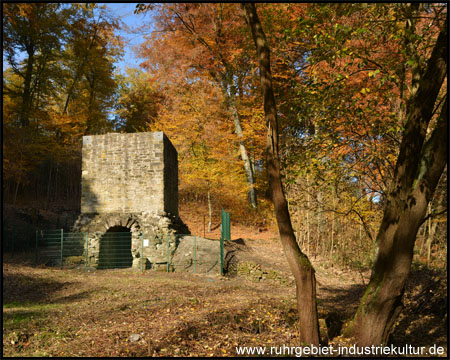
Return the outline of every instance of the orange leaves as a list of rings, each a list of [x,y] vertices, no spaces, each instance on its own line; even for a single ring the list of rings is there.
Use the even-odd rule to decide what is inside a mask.
[[[256,105],[258,109],[255,113],[255,97],[251,89],[255,78],[247,50],[252,47],[251,39],[244,34],[245,24],[239,15],[241,10],[237,4],[161,4],[158,8],[155,18],[157,31],[147,38],[146,42],[141,48],[141,54],[145,60],[145,66],[158,80],[165,98],[156,122],[151,128],[164,130],[172,140],[179,151],[180,163],[180,183],[191,191],[204,192],[208,188],[212,189],[214,196],[231,199],[236,197],[245,201],[246,180],[239,151],[239,138],[235,131],[234,119],[237,110],[243,132],[243,143],[254,160],[261,159],[263,139],[265,139],[264,122],[258,114],[260,103]]]

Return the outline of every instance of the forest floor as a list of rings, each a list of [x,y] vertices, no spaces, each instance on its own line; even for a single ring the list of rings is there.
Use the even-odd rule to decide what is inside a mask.
[[[221,277],[217,275],[147,271],[143,273],[130,269],[89,271],[73,269],[60,270],[43,266],[34,267],[26,254],[4,255],[3,268],[3,356],[91,356],[236,356],[236,346],[299,346],[295,292],[295,286],[275,232],[236,226],[232,228],[232,248],[236,250],[238,262],[233,276]],[[432,346],[443,346],[447,355],[447,273],[415,265],[408,282],[404,300],[405,305],[391,338],[393,345]],[[312,256],[311,260],[316,270],[319,314],[323,336],[327,335],[330,343],[348,345],[348,341],[339,336],[341,325],[353,315],[368,279],[369,273],[340,269],[328,263],[327,259]],[[192,232],[201,235],[204,227],[200,224],[188,224]]]

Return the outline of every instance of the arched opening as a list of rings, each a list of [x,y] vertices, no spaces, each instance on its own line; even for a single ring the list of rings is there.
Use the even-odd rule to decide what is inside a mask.
[[[98,269],[124,268],[131,267],[133,258],[131,251],[132,235],[129,228],[121,226],[115,226],[108,229],[108,231],[101,237],[100,241],[99,258]]]

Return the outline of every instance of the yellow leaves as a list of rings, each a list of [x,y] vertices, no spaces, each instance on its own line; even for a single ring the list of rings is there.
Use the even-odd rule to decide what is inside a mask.
[[[366,94],[370,93],[371,90],[368,88],[362,88],[360,91],[361,94]]]
[[[26,18],[30,18],[34,15],[35,9],[33,8],[37,5],[35,4],[17,4],[18,8],[18,13],[20,17]]]
[[[273,75],[274,78],[281,79],[289,79],[292,77],[288,74],[277,73]]]
[[[234,61],[235,59],[240,57],[244,52],[243,49],[238,48],[236,49],[231,50],[230,55],[230,61]]]

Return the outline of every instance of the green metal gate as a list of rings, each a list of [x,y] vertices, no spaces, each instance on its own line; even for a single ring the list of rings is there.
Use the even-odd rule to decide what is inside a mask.
[[[132,236],[131,232],[107,232],[100,238],[98,269],[127,268],[132,266],[133,257],[131,251],[131,246]]]

